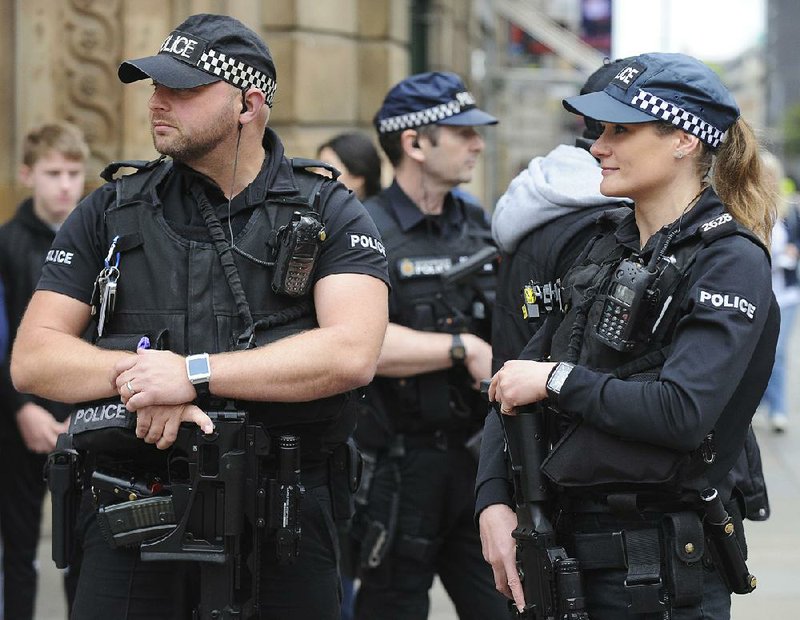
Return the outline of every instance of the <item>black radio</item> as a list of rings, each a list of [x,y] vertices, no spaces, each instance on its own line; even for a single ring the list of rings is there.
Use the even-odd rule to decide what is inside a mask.
[[[641,341],[644,329],[643,320],[649,312],[650,306],[651,289],[659,273],[634,260],[625,259],[617,267],[611,281],[601,316],[596,327],[596,334],[599,340],[617,351],[628,351]]]
[[[325,229],[316,212],[311,211],[304,214],[295,212],[290,223],[279,230],[278,237],[278,247],[272,286],[273,290],[277,293],[297,297],[305,295],[309,289],[311,278],[320,246],[326,237]]]

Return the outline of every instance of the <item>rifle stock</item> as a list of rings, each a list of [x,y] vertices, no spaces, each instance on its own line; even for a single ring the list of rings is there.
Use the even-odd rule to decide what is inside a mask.
[[[462,261],[454,264],[440,274],[440,277],[443,287],[448,288],[481,271],[486,264],[496,261],[501,255],[495,246],[487,246],[478,251]]]

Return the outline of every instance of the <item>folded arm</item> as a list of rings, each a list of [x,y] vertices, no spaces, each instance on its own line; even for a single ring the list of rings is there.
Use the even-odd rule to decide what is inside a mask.
[[[387,321],[387,286],[379,279],[366,275],[348,273],[331,275],[321,279],[314,288],[314,299],[319,327],[277,341],[266,346],[250,350],[215,354],[210,357],[211,374],[210,391],[216,396],[256,401],[303,402],[342,393],[369,383],[374,375]],[[183,357],[169,352],[140,351],[137,357],[119,362],[116,383],[130,410],[136,410],[141,407],[189,402],[195,398],[194,386],[188,381]],[[129,380],[136,392],[129,395],[126,385]]]

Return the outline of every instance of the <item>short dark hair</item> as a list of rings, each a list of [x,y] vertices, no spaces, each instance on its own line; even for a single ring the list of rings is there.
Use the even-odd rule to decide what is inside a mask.
[[[318,147],[317,156],[325,148],[329,148],[334,151],[350,173],[364,178],[364,199],[371,197],[381,191],[381,160],[376,147],[369,137],[360,132],[347,132],[336,135]]]
[[[384,152],[392,165],[396,167],[400,162],[402,154],[402,150],[400,136],[404,130],[379,134],[379,142]],[[428,124],[414,128],[418,135],[427,137],[433,146],[437,145],[439,131],[441,126],[436,124]]]

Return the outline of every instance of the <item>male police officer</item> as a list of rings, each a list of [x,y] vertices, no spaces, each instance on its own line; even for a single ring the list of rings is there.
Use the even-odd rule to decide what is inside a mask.
[[[143,549],[124,545],[138,534],[125,526],[124,515],[145,516],[135,509],[138,496],[173,506],[180,519],[178,495],[163,495],[178,476],[169,451],[184,421],[199,425],[208,438],[195,452],[220,451],[219,462],[195,461],[220,484],[194,502],[209,504],[202,523],[184,523],[189,543],[205,536],[212,547],[219,527],[226,542],[217,562],[252,550],[227,545],[236,532],[262,537],[260,566],[248,566],[263,616],[338,618],[337,549],[331,517],[347,518],[330,463],[352,430],[347,393],[372,379],[386,325],[386,265],[375,227],[360,204],[340,184],[305,170],[315,162],[288,160],[276,134],[266,127],[276,87],[276,72],[269,50],[261,38],[234,18],[204,14],[191,16],[167,38],[157,55],[122,63],[118,75],[124,83],[150,78],[154,82],[149,107],[153,145],[171,159],[152,162],[116,183],[108,183],[83,202],[57,235],[53,248],[73,253],[71,262],[49,262],[21,325],[12,360],[12,375],[18,389],[69,402],[95,402],[112,397],[135,413],[135,439],[104,446],[93,443],[85,459],[98,510],[81,515],[86,554],[73,618],[184,618],[197,604],[186,599],[190,561],[147,561]],[[299,523],[277,535],[268,525],[275,507],[262,499],[274,487],[298,490],[288,479],[276,480],[274,453],[295,449],[299,437],[301,480],[306,490],[281,505],[291,517],[299,506]],[[239,475],[230,473],[244,450],[260,448],[259,472],[248,478],[257,497],[233,492]],[[241,410],[248,413],[247,442],[234,441],[232,450],[222,451],[222,430]],[[118,424],[120,408],[114,416],[86,415],[72,429],[76,442],[98,432],[97,423]],[[203,617],[228,617],[226,609],[245,617],[236,600],[198,609]],[[200,593],[234,590],[247,575],[243,569],[230,584],[200,581]],[[241,506],[253,506],[264,515],[241,527]],[[79,339],[94,314],[97,347]],[[105,542],[97,523],[114,509],[121,519],[106,518]],[[287,474],[295,475],[297,452],[291,452]],[[153,530],[169,517],[160,507]],[[204,458],[188,451],[182,461]],[[194,552],[209,560],[198,541]],[[212,420],[205,412],[227,410]],[[299,556],[293,556],[300,530]]]
[[[504,614],[504,602],[493,588],[490,571],[481,558],[479,541],[471,513],[476,463],[464,445],[480,427],[486,410],[475,385],[490,372],[490,306],[493,300],[494,277],[491,259],[476,259],[466,278],[448,278],[454,266],[492,245],[486,214],[479,206],[459,200],[451,190],[470,179],[484,142],[474,127],[498,122],[478,107],[458,75],[436,72],[410,76],[391,88],[374,120],[381,145],[395,169],[394,184],[366,204],[381,233],[389,263],[391,283],[390,319],[379,362],[378,377],[368,390],[368,412],[358,420],[357,440],[375,469],[365,474],[364,502],[358,510],[354,531],[361,544],[362,581],[356,602],[357,618],[427,618],[428,591],[437,572],[456,606],[460,618],[497,618]]]

